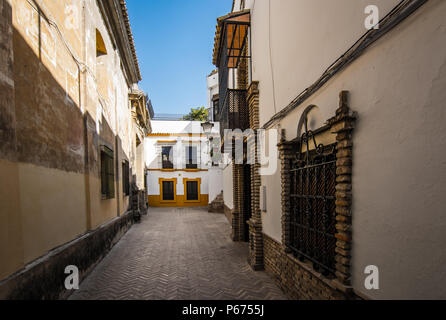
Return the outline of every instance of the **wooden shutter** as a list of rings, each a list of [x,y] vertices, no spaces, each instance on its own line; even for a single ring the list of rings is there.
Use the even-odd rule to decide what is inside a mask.
[[[197,200],[199,199],[198,192],[198,182],[196,181],[187,181],[186,186],[187,200]]]
[[[173,201],[174,199],[174,182],[172,181],[163,181],[163,200],[166,201]]]

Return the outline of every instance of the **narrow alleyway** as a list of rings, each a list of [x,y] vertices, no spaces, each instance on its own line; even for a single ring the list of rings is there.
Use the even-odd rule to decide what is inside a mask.
[[[86,279],[70,299],[195,299],[243,299],[247,300],[268,299],[286,299],[281,291],[265,272],[253,272],[247,263],[248,247],[246,243],[234,243],[229,239],[230,227],[224,215],[208,213],[206,209],[198,208],[151,208],[148,216],[144,217],[141,223],[133,226],[130,230]]]

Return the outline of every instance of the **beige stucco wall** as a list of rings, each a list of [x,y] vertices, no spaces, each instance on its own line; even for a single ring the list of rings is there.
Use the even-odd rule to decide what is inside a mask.
[[[46,252],[79,236],[86,231],[85,194],[84,175],[55,169],[51,169],[31,164],[19,164],[20,206],[21,210],[22,230],[24,249],[24,261],[27,263],[41,256]]]
[[[0,245],[0,280],[17,270],[23,267],[24,263],[23,252],[23,245],[20,204],[19,179],[19,172],[17,164],[9,161],[0,159],[0,175],[3,179],[0,179]]]
[[[145,152],[144,147],[144,143],[141,143],[137,146],[136,151],[136,168],[135,173],[137,177],[137,182],[136,180],[137,185],[140,189],[144,189],[144,179],[145,167],[145,163],[144,158],[145,160],[144,154]]]
[[[1,42],[0,59],[6,63],[7,68],[0,67],[1,100],[0,131],[5,127],[9,135],[0,150],[0,281],[56,247],[60,246],[126,212],[130,199],[122,194],[122,160],[128,160],[135,174],[136,148],[135,144],[136,128],[128,101],[129,86],[121,64],[119,52],[115,50],[95,0],[85,0],[35,1],[52,24],[39,16],[34,4],[25,0],[0,0],[1,24],[7,23],[5,30],[12,31],[0,37]],[[100,167],[100,154],[99,149],[101,144],[108,144],[115,152],[115,199],[101,200]],[[96,61],[96,29],[100,30],[107,49],[107,55]],[[85,63],[86,67],[81,73],[75,60]],[[2,90],[6,78],[9,92]],[[57,25],[60,33],[51,24]]]
[[[433,0],[367,50],[365,54],[334,78],[302,105],[280,122],[280,128],[286,128],[287,139],[295,139],[299,119],[305,107],[311,104],[318,105],[325,120],[333,116],[337,105],[339,90],[349,90],[351,96],[350,107],[359,114],[354,138],[353,195],[353,250],[352,254],[353,284],[356,291],[373,298],[446,298],[446,272],[443,266],[446,261],[446,252],[442,249],[446,239],[445,229],[446,223],[445,209],[446,177],[445,151],[446,131],[444,124],[446,113],[444,106],[446,81],[446,29],[445,19],[446,5],[445,1]],[[273,2],[272,15],[273,26],[272,49],[277,111],[282,108],[321,74],[323,70],[363,33],[364,1],[343,1],[339,2],[303,1],[290,1]],[[267,21],[267,4],[257,0],[253,13],[252,29],[253,39],[253,80],[260,80],[260,116],[262,125],[274,113],[268,42],[264,39],[268,25],[259,21]],[[280,194],[277,190],[268,203],[268,212],[263,215],[263,231],[280,241]],[[380,290],[370,291],[364,288],[364,268],[368,265],[377,265],[380,271]],[[386,1],[378,4],[384,14],[397,1]],[[277,184],[277,172],[275,176],[262,178],[262,185]],[[292,38],[300,41],[289,40],[290,30],[294,30]]]

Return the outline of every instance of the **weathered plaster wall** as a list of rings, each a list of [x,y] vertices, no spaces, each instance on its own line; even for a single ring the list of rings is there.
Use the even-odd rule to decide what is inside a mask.
[[[444,214],[446,185],[445,147],[446,133],[444,122],[446,115],[444,106],[446,81],[446,27],[445,22],[446,2],[438,0],[429,2],[408,19],[376,43],[361,57],[334,78],[302,105],[280,122],[280,128],[285,128],[288,140],[297,137],[297,124],[305,107],[312,104],[319,106],[323,118],[327,119],[333,116],[336,109],[339,90],[350,90],[350,107],[358,113],[357,127],[354,132],[353,199],[353,248],[352,257],[353,285],[356,291],[373,298],[383,299],[402,298],[446,298],[446,274],[444,267],[446,256],[444,249],[446,218]],[[272,7],[273,35],[273,63],[277,111],[282,108],[313,81],[344,50],[363,32],[363,1],[333,2],[333,8],[328,2],[312,1],[282,1]],[[253,62],[254,80],[260,80],[260,103],[261,125],[274,114],[268,43],[264,39],[268,26],[259,22],[267,17],[266,4],[257,0],[253,15]],[[264,216],[263,226],[265,233],[280,241],[280,193],[276,191],[276,201]],[[370,292],[364,288],[364,268],[368,265],[377,265],[380,271],[380,290]],[[293,38],[301,41],[286,41],[277,34],[289,35],[289,29],[295,30]],[[379,2],[383,14],[395,1]],[[261,182],[270,189],[269,183],[278,177],[264,177]],[[284,17],[278,20],[279,9],[282,14],[294,15],[291,20]],[[314,21],[316,15],[318,24],[304,22],[310,18]],[[311,25],[311,34],[306,31],[306,25]],[[324,15],[330,14],[330,20]]]
[[[14,65],[13,42],[12,9],[9,1],[3,0],[0,3],[0,42],[3,46],[0,46],[0,105],[1,109],[0,118],[0,138],[2,142],[0,145],[0,157],[14,161],[16,158],[16,150],[17,144],[16,137],[15,100]]]
[[[19,177],[18,166],[16,162],[17,154],[16,150],[17,146],[16,135],[14,77],[13,33],[12,18],[12,8],[10,2],[5,0],[0,0],[0,49],[0,160],[0,244],[0,262],[0,279],[1,279],[23,266],[23,241],[21,236],[20,205],[18,177]]]
[[[68,57],[67,51],[61,41],[57,41],[56,33],[43,18],[39,18],[37,11],[25,0],[13,1],[14,47],[15,101],[17,128],[17,139],[18,161],[32,163],[50,168],[81,173],[84,168],[83,137],[83,117],[78,107],[78,96],[79,86],[76,85],[75,95],[71,95],[66,90],[65,81],[73,82],[68,85],[78,83],[77,74],[75,79],[67,78],[70,73],[77,73],[77,66],[72,59]],[[59,10],[59,2],[49,2],[57,7],[52,10]],[[39,19],[40,21],[40,36],[39,33]]]
[[[119,53],[113,49],[112,41],[100,13],[95,0],[68,0],[52,1],[0,0],[0,139],[0,210],[0,281],[35,259],[45,255],[48,251],[100,226],[128,210],[129,199],[122,193],[122,160],[129,160],[134,172],[135,144],[136,130],[128,103],[129,85],[121,66]],[[103,143],[115,151],[116,166],[115,175],[115,199],[101,200],[100,167],[100,147]],[[101,32],[108,54],[96,61],[96,28]]]
[[[85,53],[88,66],[92,72],[86,72],[87,102],[86,108],[93,126],[89,137],[90,145],[89,153],[90,157],[89,162],[90,173],[89,178],[90,183],[91,219],[91,227],[96,228],[110,219],[125,212],[128,207],[129,199],[123,195],[122,182],[122,160],[128,160],[132,169],[133,174],[136,174],[136,147],[135,143],[136,129],[132,121],[130,106],[128,100],[129,88],[122,69],[118,51],[114,50],[111,38],[106,28],[101,14],[94,0],[87,0],[85,15],[86,24],[85,39]],[[103,201],[100,196],[101,189],[99,173],[100,165],[100,156],[99,149],[101,145],[106,145],[115,152],[115,198]],[[107,51],[107,55],[96,57],[96,29],[101,34]]]

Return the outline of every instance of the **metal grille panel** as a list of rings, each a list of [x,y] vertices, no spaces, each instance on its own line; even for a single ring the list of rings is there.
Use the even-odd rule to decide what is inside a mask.
[[[221,136],[224,137],[224,129],[231,129],[233,130],[238,129],[244,130],[249,127],[249,110],[247,100],[247,90],[232,89],[228,89],[225,96],[222,106],[220,120]]]
[[[335,274],[335,251],[336,241],[335,237],[336,229],[335,197],[336,171],[336,164],[335,145],[324,147],[325,151],[321,154],[315,151],[307,153],[308,158],[304,161],[297,159],[291,161],[291,179],[290,202],[291,213],[290,220],[290,248],[296,257],[302,260],[306,259],[312,262],[315,269],[326,275]]]

